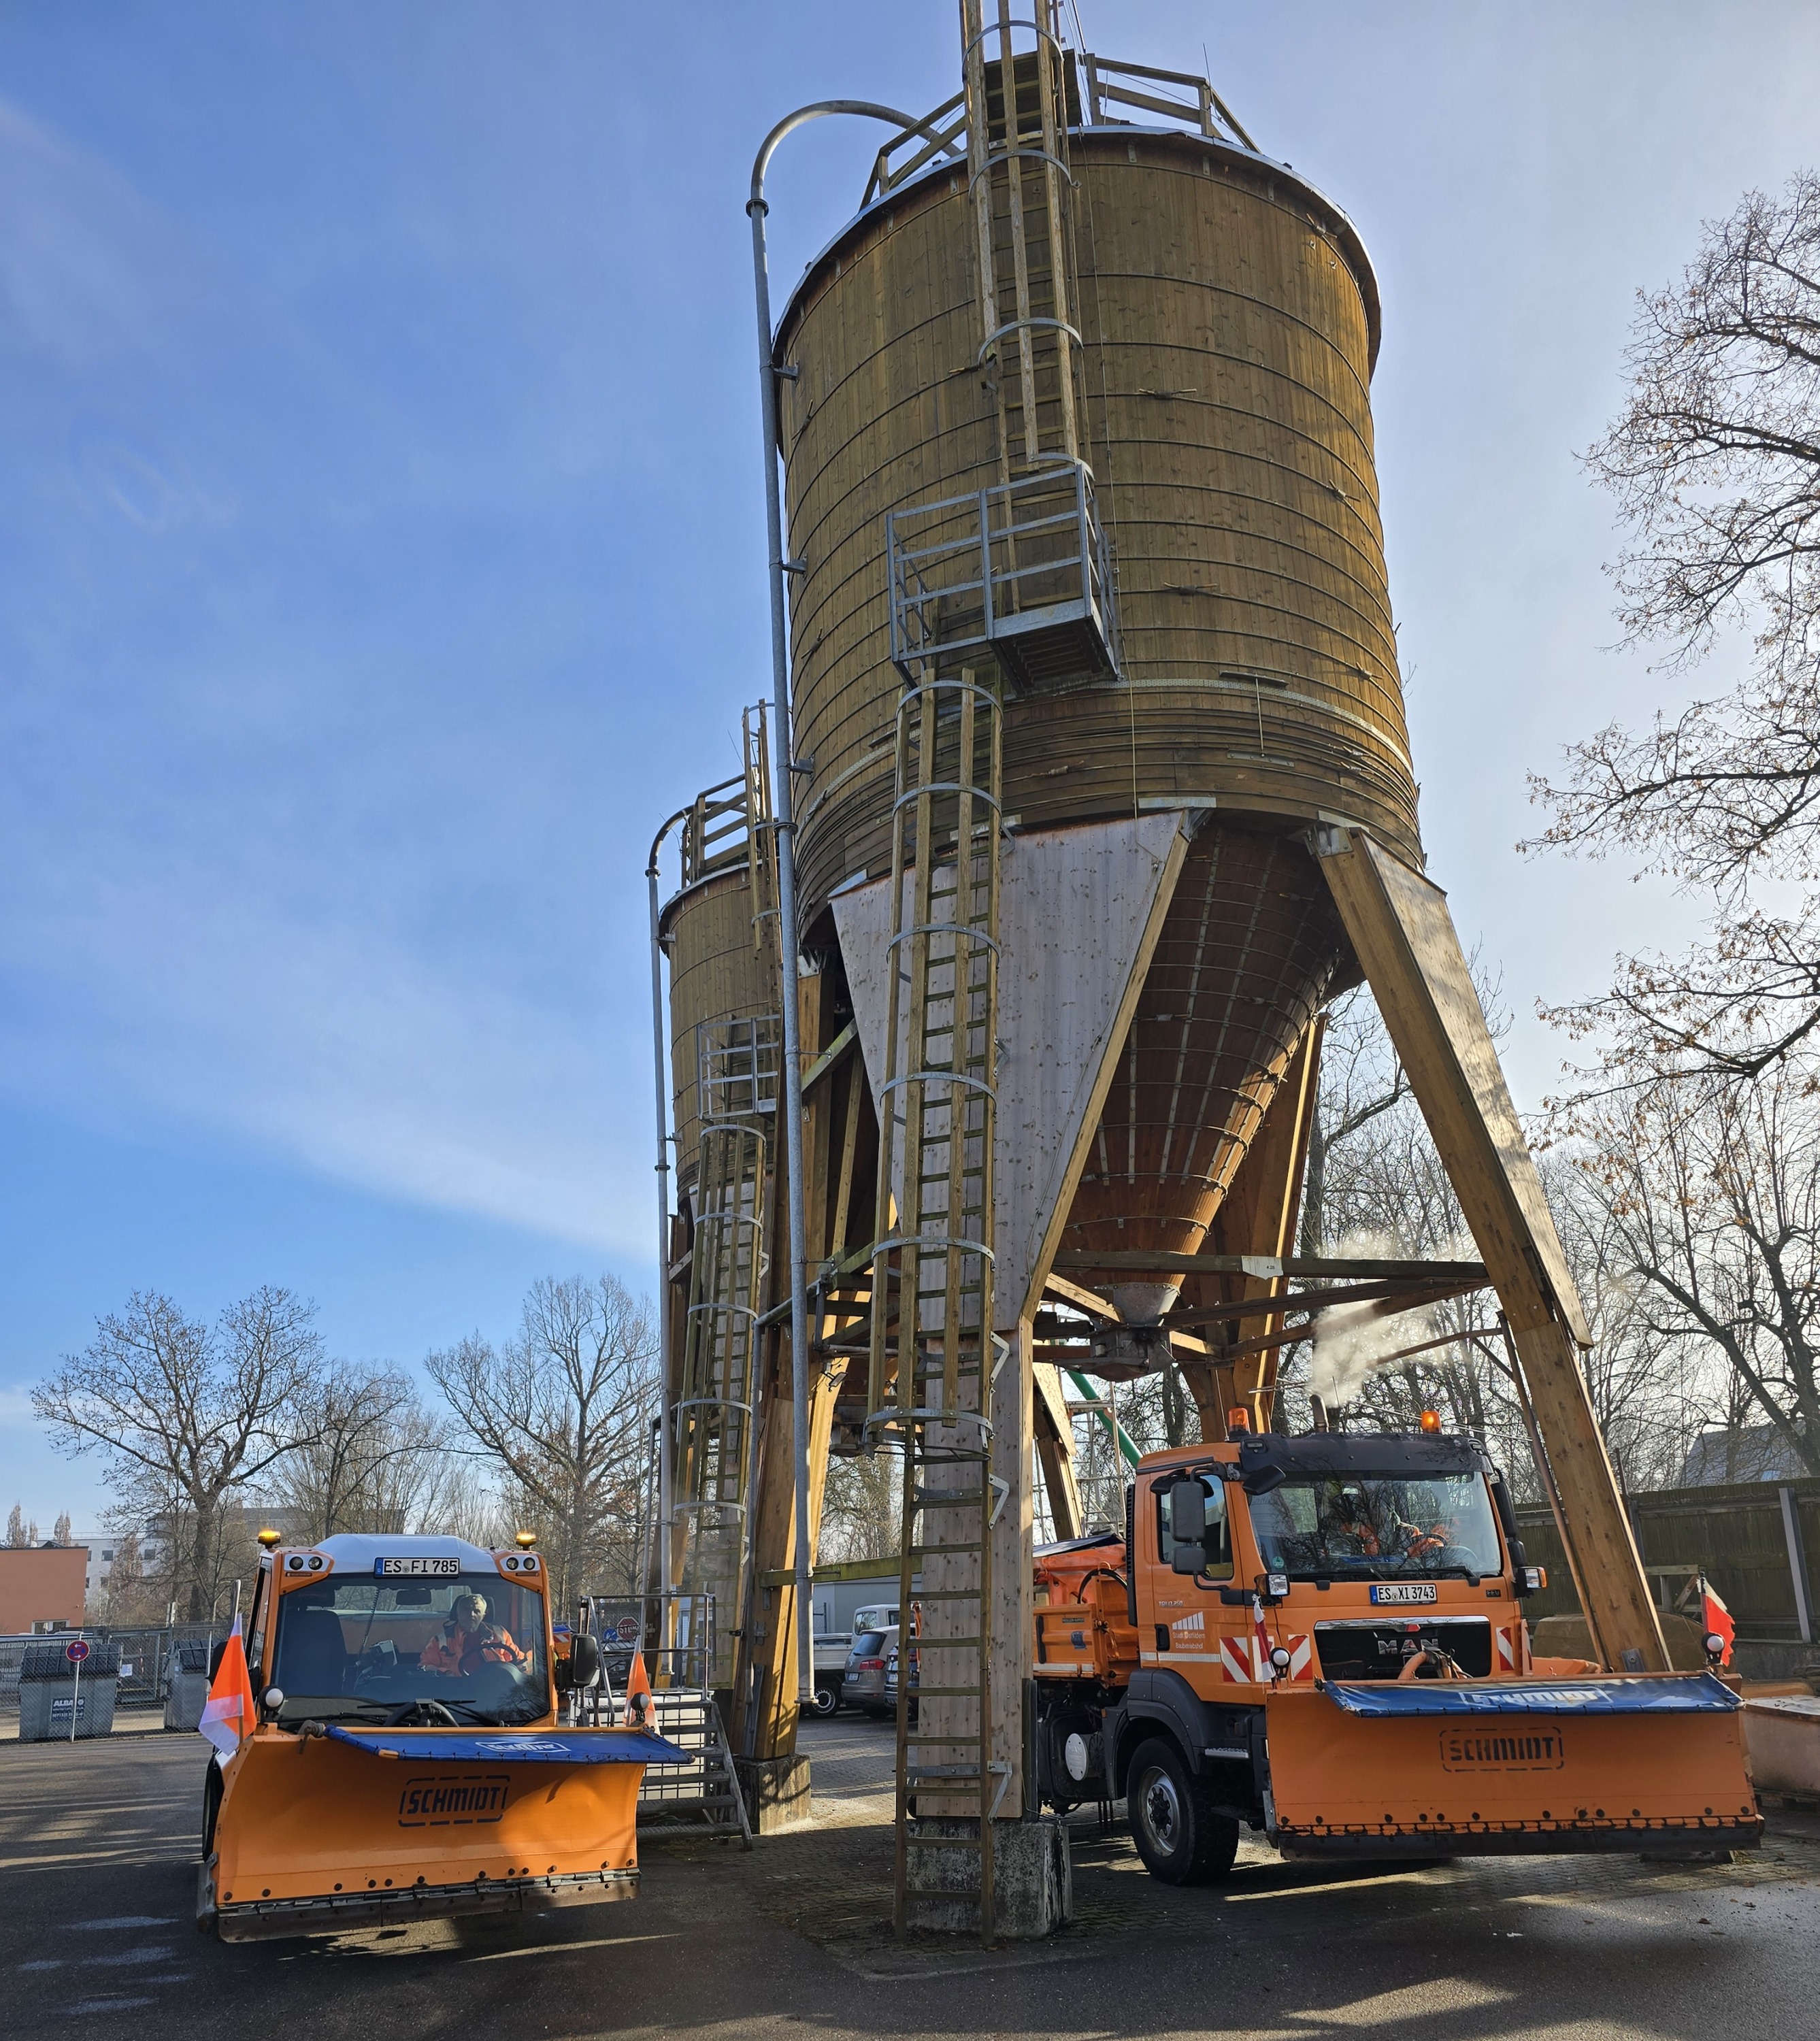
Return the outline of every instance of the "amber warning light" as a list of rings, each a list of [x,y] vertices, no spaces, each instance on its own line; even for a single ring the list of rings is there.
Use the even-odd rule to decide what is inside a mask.
[[[1419,1422],[1421,1433],[1426,1435],[1437,1435],[1441,1429],[1440,1413],[1435,1410],[1424,1410],[1420,1414]]]

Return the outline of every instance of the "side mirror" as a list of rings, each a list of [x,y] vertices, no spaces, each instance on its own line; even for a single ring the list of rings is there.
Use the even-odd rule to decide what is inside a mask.
[[[1173,1483],[1169,1493],[1172,1549],[1170,1555],[1171,1569],[1177,1574],[1192,1575],[1202,1571],[1206,1558],[1204,1546],[1207,1528],[1206,1492],[1199,1479],[1188,1478]]]
[[[572,1637],[568,1659],[569,1683],[571,1688],[591,1689],[599,1680],[601,1669],[601,1656],[598,1638],[583,1632]]]
[[[1284,1470],[1279,1465],[1266,1464],[1253,1468],[1244,1475],[1242,1484],[1248,1497],[1257,1497],[1271,1494],[1283,1485],[1287,1477]]]

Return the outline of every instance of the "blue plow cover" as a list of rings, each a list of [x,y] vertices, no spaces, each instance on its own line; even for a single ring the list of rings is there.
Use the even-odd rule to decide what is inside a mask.
[[[432,1761],[587,1764],[609,1763],[686,1764],[693,1761],[691,1753],[652,1733],[633,1730],[526,1730],[514,1732],[486,1729],[419,1731],[351,1730],[330,1724],[326,1734],[376,1756]]]
[[[1559,1716],[1623,1714],[1732,1713],[1740,1707],[1738,1697],[1709,1672],[1697,1674],[1604,1680],[1489,1681],[1468,1684],[1437,1681],[1368,1683],[1322,1682],[1322,1690],[1347,1713],[1364,1716],[1391,1717],[1545,1714]]]

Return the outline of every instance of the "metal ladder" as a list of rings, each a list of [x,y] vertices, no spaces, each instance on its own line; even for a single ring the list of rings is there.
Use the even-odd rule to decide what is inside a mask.
[[[741,1608],[750,1559],[756,1463],[760,1316],[765,1303],[767,1201],[771,1193],[769,1130],[774,1130],[783,1093],[780,1017],[774,1012],[704,1023],[696,1030],[696,1093],[700,1117],[689,1286],[673,1420],[676,1515],[693,1520],[693,1535],[682,1565],[698,1591],[715,1593],[725,1608]],[[761,704],[742,714],[742,776],[700,796],[684,832],[684,883],[746,863],[754,955],[769,958],[771,994],[782,997],[776,838],[770,814],[766,709]],[[731,1666],[715,1665],[710,1678],[731,1681]]]
[[[1028,11],[1014,16],[1011,0],[962,0],[967,151],[984,330],[982,357],[994,357],[1003,479],[1051,464],[1072,465],[1079,457],[1081,399],[1066,109],[1067,67],[1061,44],[1059,0],[1028,0]]]
[[[749,1555],[752,1482],[754,1478],[759,1322],[766,1264],[764,1220],[769,1177],[767,1143],[751,1124],[731,1121],[704,1127],[700,1139],[695,1225],[676,1420],[677,1448],[675,1510],[695,1520],[689,1572],[697,1589],[724,1598],[723,1605],[738,1608]]]
[[[991,1528],[1005,1487],[991,1473],[990,1381],[1004,1345],[993,1337],[994,1140],[1002,721],[997,697],[967,673],[907,689],[898,708],[891,884],[895,905],[872,1272],[867,1426],[868,1441],[902,1453],[895,1866],[895,1925],[904,1932],[916,1884],[914,1860],[927,1850],[976,1852],[979,1879],[971,1889],[943,1883],[941,1898],[975,1900],[983,1939],[994,1933],[992,1819],[1009,1783],[1010,1764],[991,1758]],[[943,1816],[978,1819],[976,1839],[931,1833],[922,1822]]]

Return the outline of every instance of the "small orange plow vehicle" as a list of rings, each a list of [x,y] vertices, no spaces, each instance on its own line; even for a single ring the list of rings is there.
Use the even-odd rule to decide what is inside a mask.
[[[205,1790],[197,1925],[228,1940],[307,1935],[426,1917],[605,1902],[634,1896],[638,1886],[635,1802],[647,1764],[687,1762],[687,1753],[644,1729],[561,1726],[560,1692],[593,1684],[600,1669],[596,1640],[578,1636],[559,1656],[549,1618],[542,1560],[534,1551],[490,1551],[453,1539],[338,1536],[306,1550],[267,1550],[246,1637],[231,1639],[215,1681],[202,1731],[216,1746]]]

